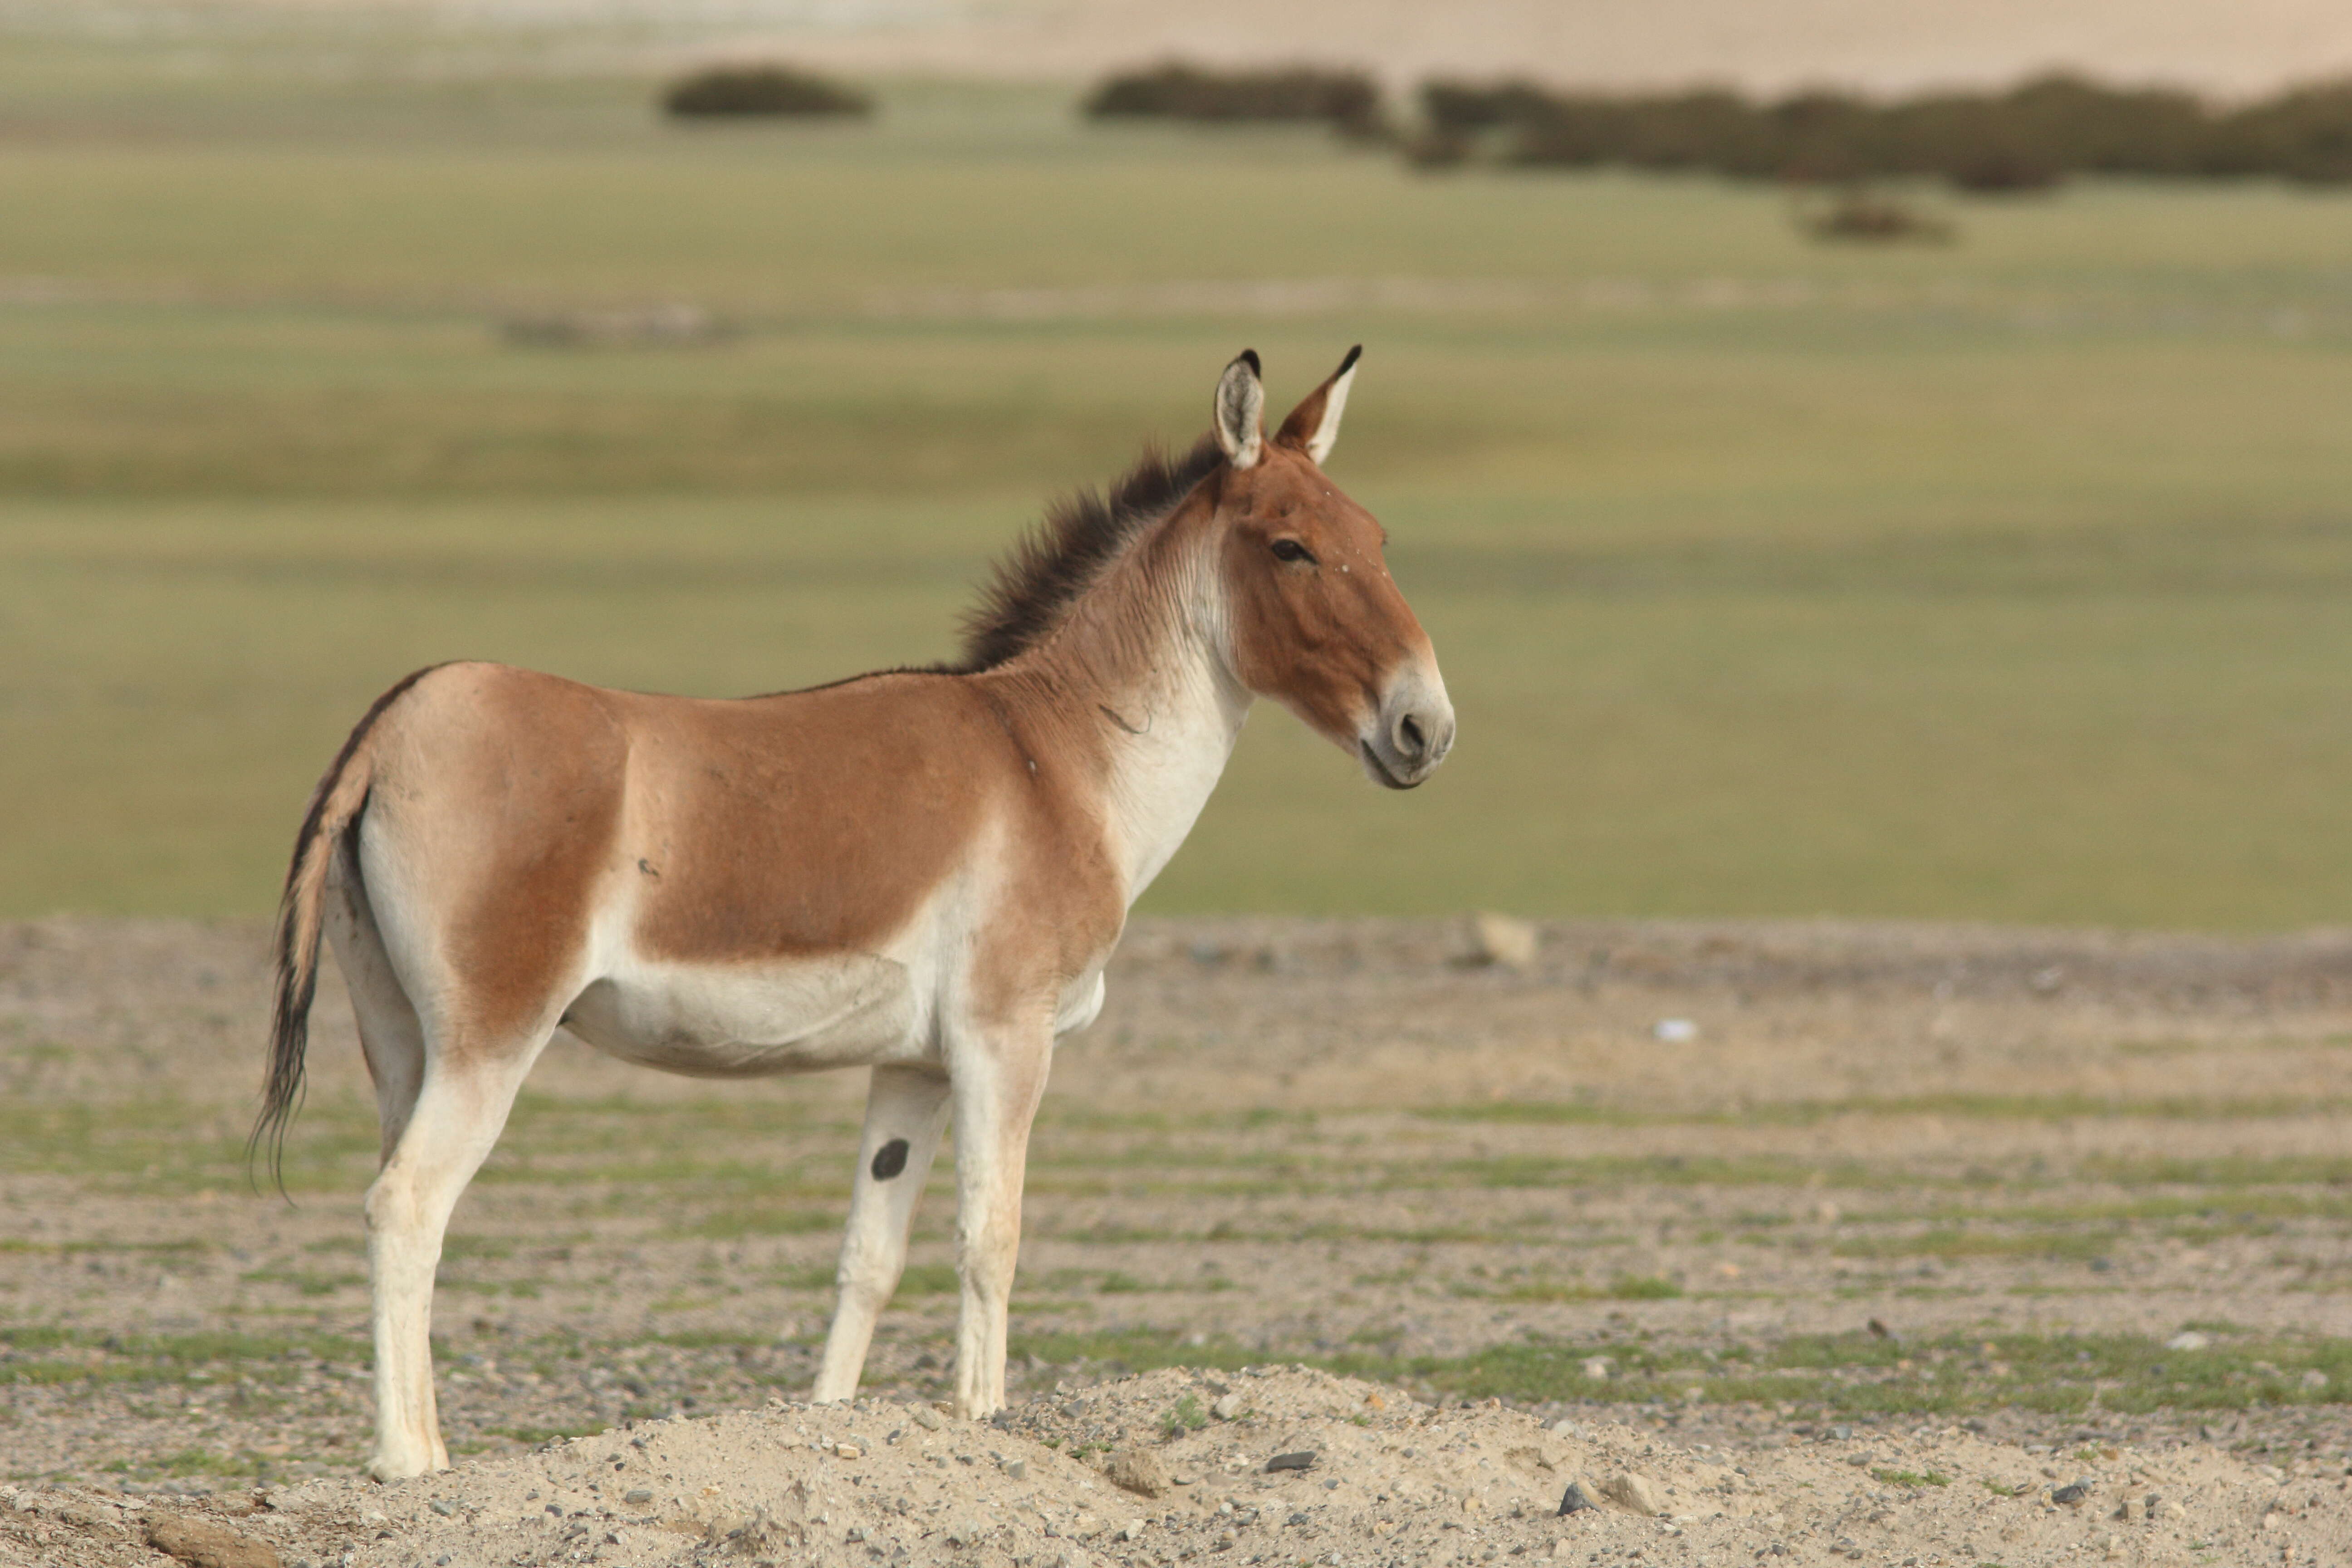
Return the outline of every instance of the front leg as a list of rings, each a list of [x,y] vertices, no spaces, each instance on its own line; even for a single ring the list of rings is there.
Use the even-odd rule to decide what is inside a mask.
[[[991,1031],[954,1067],[952,1096],[957,1142],[959,1268],[961,1290],[956,1363],[956,1414],[967,1419],[984,1419],[1004,1405],[1009,1298],[1017,1261],[1027,1142],[1046,1080],[1054,1036],[1043,1019],[1031,1027]]]
[[[837,1305],[812,1396],[818,1403],[849,1399],[856,1393],[878,1314],[891,1297],[903,1271],[909,1223],[944,1130],[949,1086],[941,1074],[919,1068],[879,1067],[873,1069],[867,1110],[854,1181],[852,1205],[837,1273]]]

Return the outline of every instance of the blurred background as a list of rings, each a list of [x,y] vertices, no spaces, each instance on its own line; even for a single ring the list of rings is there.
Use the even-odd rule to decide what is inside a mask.
[[[2352,871],[2352,12],[2320,3],[1736,4],[1147,5],[1129,0],[530,0],[0,1],[0,912],[257,913],[269,906],[308,789],[373,695],[420,663],[487,657],[622,687],[737,695],[947,656],[972,581],[1052,493],[1111,479],[1146,440],[1189,441],[1225,359],[1255,345],[1285,407],[1360,340],[1368,353],[1332,474],[1390,526],[1395,572],[1434,637],[1462,716],[1462,746],[1430,788],[1390,797],[1281,712],[1265,711],[1150,910],[1891,916],[2257,931],[2346,921]]]

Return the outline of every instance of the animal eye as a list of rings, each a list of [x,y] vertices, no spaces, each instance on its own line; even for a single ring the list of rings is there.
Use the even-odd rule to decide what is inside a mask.
[[[1313,564],[1317,558],[1296,539],[1283,538],[1273,542],[1271,549],[1276,558],[1286,563],[1303,562]]]

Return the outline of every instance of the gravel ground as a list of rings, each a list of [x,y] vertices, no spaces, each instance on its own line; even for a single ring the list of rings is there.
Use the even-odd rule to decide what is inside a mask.
[[[1597,1561],[1957,1562],[2343,1562],[2352,1355],[2346,1047],[2352,1044],[2352,940],[2331,932],[2263,942],[1904,926],[1710,923],[1545,926],[1523,967],[1477,963],[1467,922],[1139,921],[1117,965],[1103,1021],[1064,1050],[1035,1143],[1014,1327],[1016,1405],[1001,1427],[923,1425],[915,1408],[944,1395],[953,1300],[945,1184],[931,1194],[858,1411],[801,1407],[824,1317],[861,1083],[847,1076],[713,1092],[556,1046],[454,1226],[436,1315],[453,1475],[383,1489],[353,1479],[370,1421],[358,1200],[375,1146],[346,1013],[324,988],[310,1099],[288,1152],[291,1206],[247,1184],[241,1145],[257,1080],[264,978],[257,926],[62,921],[0,929],[0,1562],[153,1562],[149,1524],[185,1515],[273,1542],[286,1563],[822,1561],[1447,1563],[1532,1552]],[[1167,1474],[1157,1498],[1121,1489],[1103,1468],[1139,1448]],[[1666,1489],[1663,1516],[1628,1505],[1627,1471]],[[667,1491],[604,1479],[659,1456]],[[1601,1505],[1564,1520],[1553,1512],[1572,1477]],[[1274,1453],[1314,1452],[1309,1469],[1265,1473]]]

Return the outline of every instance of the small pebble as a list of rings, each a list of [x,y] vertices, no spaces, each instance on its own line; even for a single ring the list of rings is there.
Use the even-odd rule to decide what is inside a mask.
[[[1601,1505],[1583,1487],[1580,1481],[1571,1481],[1564,1492],[1558,1511],[1559,1517],[1598,1509]]]

